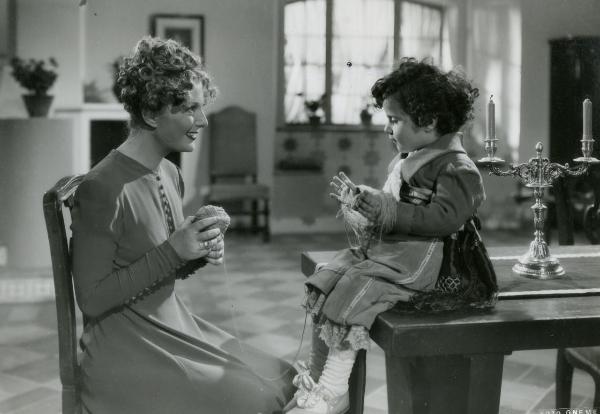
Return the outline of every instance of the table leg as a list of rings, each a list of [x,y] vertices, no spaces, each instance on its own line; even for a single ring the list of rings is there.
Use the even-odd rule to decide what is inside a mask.
[[[386,357],[386,369],[388,393],[388,408],[390,414],[498,414],[499,406],[504,354],[478,354],[476,355],[467,355],[403,358]]]

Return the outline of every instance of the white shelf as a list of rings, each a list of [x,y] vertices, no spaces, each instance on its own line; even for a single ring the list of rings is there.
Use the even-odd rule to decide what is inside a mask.
[[[124,109],[122,104],[118,103],[87,103],[77,107],[56,108],[53,115],[58,118],[69,118],[74,120],[74,141],[75,145],[74,150],[74,162],[76,173],[85,173],[90,170],[91,146],[91,121],[105,120],[126,121],[129,119],[129,115]]]

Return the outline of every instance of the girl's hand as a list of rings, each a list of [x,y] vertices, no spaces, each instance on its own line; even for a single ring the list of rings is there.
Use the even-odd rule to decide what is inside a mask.
[[[193,222],[195,216],[188,216],[176,231],[169,237],[168,241],[177,253],[180,258],[187,261],[208,256],[213,248],[217,247],[223,242],[222,238],[218,239],[221,234],[219,227],[209,228],[217,223],[217,217],[211,217]]]
[[[366,186],[360,186],[360,191],[356,199],[355,205],[355,209],[372,223],[378,223],[382,207],[382,191]]]
[[[358,187],[348,178],[344,172],[339,172],[338,175],[334,176],[330,184],[334,189],[335,193],[330,193],[330,196],[335,197],[339,202],[344,202],[344,196],[348,193],[356,194],[360,191]]]

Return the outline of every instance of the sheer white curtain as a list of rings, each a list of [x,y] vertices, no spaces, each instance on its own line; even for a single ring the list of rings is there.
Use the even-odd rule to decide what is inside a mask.
[[[331,122],[342,124],[357,124],[361,121],[359,114],[361,110],[369,100],[371,84],[390,70],[393,64],[394,0],[334,0],[333,5],[332,73],[331,110]]]
[[[414,57],[420,59],[427,57],[432,57],[435,64],[440,65],[442,58],[442,46],[440,37],[442,28],[442,14],[441,9],[425,5],[408,2],[402,2],[401,7],[401,19],[399,55]]]
[[[286,4],[284,11],[284,72],[286,89],[284,98],[285,120],[288,123],[305,122],[306,118],[304,107],[304,100],[316,100],[325,93],[325,29],[326,25],[325,0],[305,0]]]

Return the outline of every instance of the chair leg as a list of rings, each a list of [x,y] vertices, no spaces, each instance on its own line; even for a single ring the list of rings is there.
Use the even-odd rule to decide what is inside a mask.
[[[596,378],[598,377],[594,378],[595,388],[594,400],[593,404],[593,408],[597,408],[600,407],[600,378]]]
[[[358,353],[352,371],[350,378],[349,385],[350,406],[348,414],[362,414],[364,409],[364,399],[366,380],[366,350],[362,349],[358,351]]]
[[[62,414],[76,414],[80,412],[78,404],[77,391],[73,386],[63,386],[62,393]]]
[[[264,216],[263,238],[263,242],[267,243],[270,242],[270,222],[269,217],[270,213],[269,208],[269,201],[270,200],[267,199],[263,200],[264,206],[263,212]]]
[[[251,203],[251,222],[252,232],[255,233],[258,231],[258,201],[254,199]]]
[[[566,408],[570,407],[571,401],[571,396],[573,373],[573,367],[568,360],[566,354],[566,350],[564,349],[558,349],[556,367],[556,408]]]

